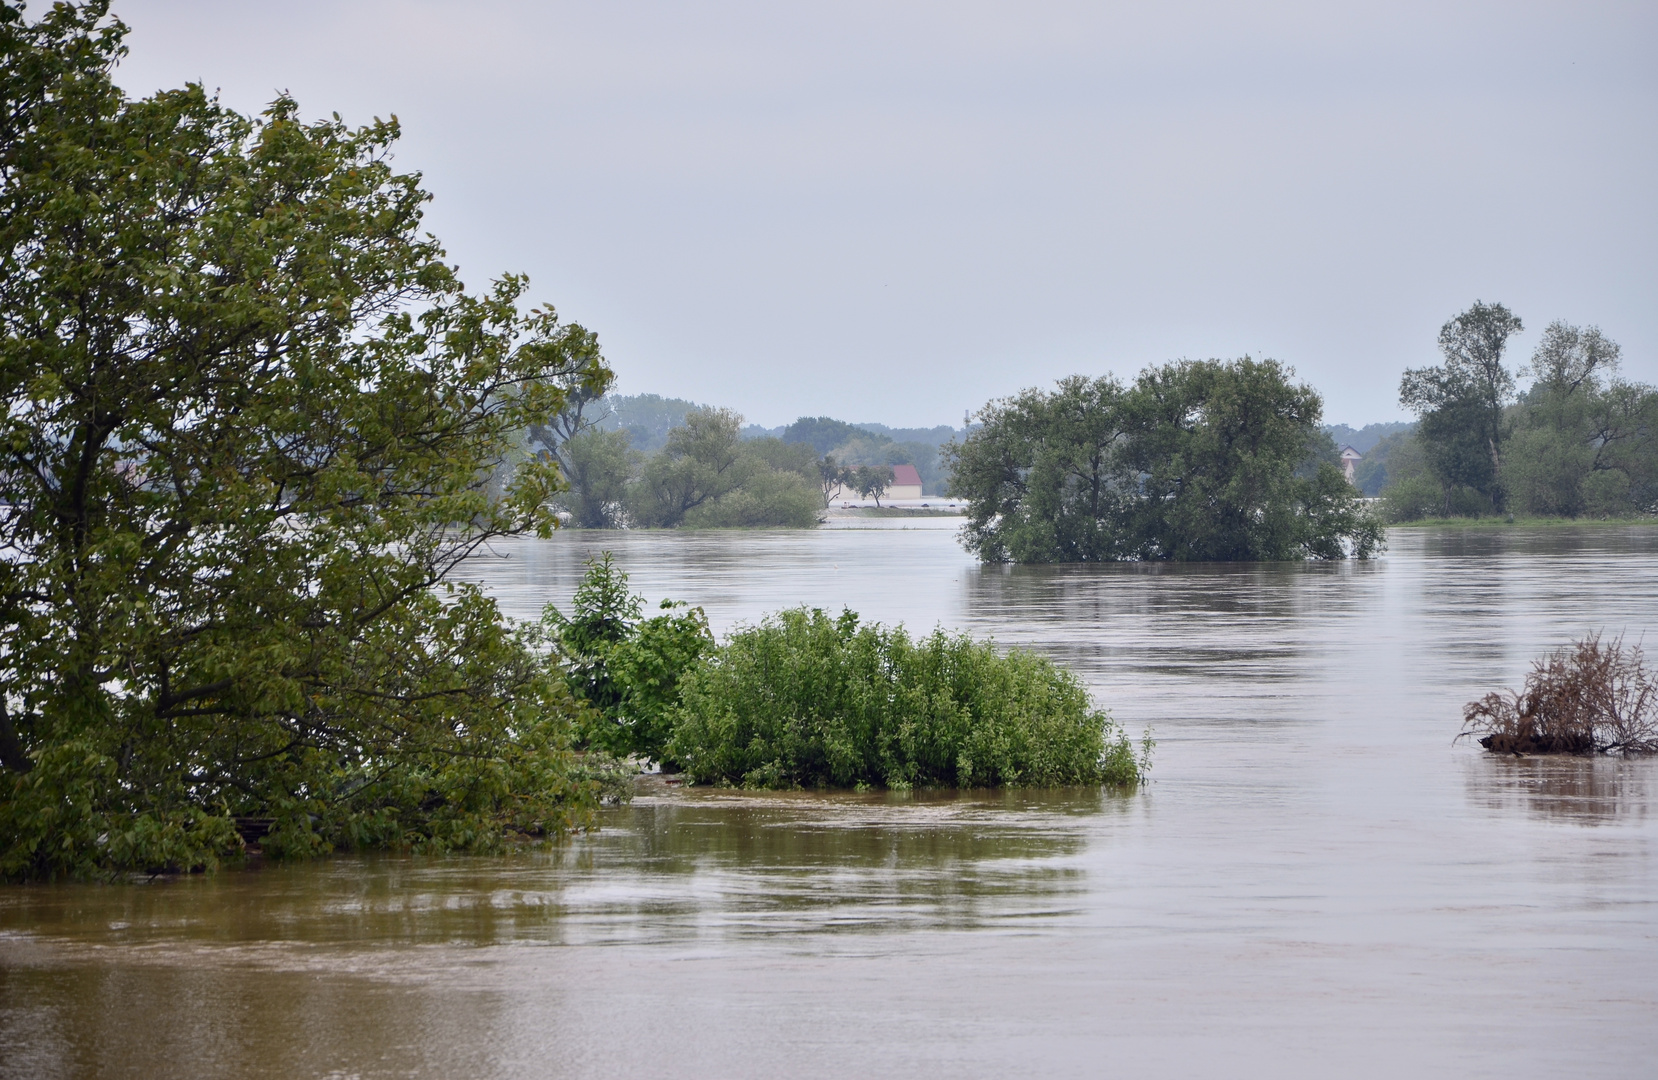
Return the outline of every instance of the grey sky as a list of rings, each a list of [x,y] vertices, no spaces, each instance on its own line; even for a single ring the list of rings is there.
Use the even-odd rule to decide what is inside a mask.
[[[1176,357],[1273,355],[1324,392],[1330,421],[1398,419],[1397,380],[1404,366],[1434,362],[1437,326],[1477,298],[1504,301],[1527,321],[1513,358],[1523,360],[1550,319],[1597,324],[1624,347],[1626,376],[1658,381],[1658,3],[1105,4],[1061,3],[485,3],[116,1],[134,31],[118,79],[133,94],[197,79],[249,112],[286,87],[312,116],[337,111],[353,123],[396,112],[406,128],[398,166],[423,172],[436,197],[428,220],[474,287],[505,269],[532,274],[534,295],[598,332],[625,392],[657,392],[732,406],[767,426],[816,413],[902,425],[954,422],[989,399],[1074,372],[1121,374]]]

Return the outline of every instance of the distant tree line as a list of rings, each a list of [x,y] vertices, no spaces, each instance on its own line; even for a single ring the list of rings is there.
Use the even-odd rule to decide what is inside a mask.
[[[1384,438],[1359,466],[1354,479],[1371,494],[1379,494],[1391,520],[1500,514],[1559,517],[1620,517],[1658,513],[1658,389],[1619,377],[1620,348],[1596,327],[1580,328],[1557,320],[1546,328],[1528,363],[1512,370],[1504,363],[1509,337],[1523,329],[1521,320],[1501,304],[1477,303],[1442,326],[1438,340],[1444,364],[1406,371],[1401,381],[1400,401],[1420,417],[1413,429]],[[1530,386],[1520,391],[1519,379],[1530,379]]]
[[[730,410],[654,395],[583,397],[578,393],[558,416],[529,428],[521,458],[535,456],[556,461],[569,489],[555,498],[571,524],[584,528],[653,527],[809,527],[818,521],[834,491],[852,491],[878,502],[893,482],[893,465],[925,461],[936,491],[940,485],[937,446],[918,441],[899,443],[887,434],[826,417],[809,417],[768,433]],[[943,429],[900,429],[900,433],[949,438],[955,430]]]

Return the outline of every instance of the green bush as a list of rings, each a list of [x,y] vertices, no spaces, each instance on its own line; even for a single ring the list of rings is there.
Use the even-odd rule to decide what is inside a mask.
[[[566,681],[573,694],[588,707],[578,725],[581,747],[621,756],[635,755],[674,766],[665,751],[682,678],[715,645],[703,609],[663,600],[663,614],[642,620],[642,598],[627,591],[627,574],[615,566],[610,551],[598,558],[587,560],[588,570],[572,599],[572,614],[566,617],[550,604],[543,612],[543,628],[553,639]]]
[[[683,526],[695,528],[737,528],[778,527],[809,528],[816,524],[822,509],[822,497],[818,485],[795,472],[774,469],[756,458],[739,461],[746,467],[740,486],[719,498],[688,511],[684,516]]]
[[[1398,480],[1383,489],[1381,495],[1384,518],[1393,523],[1416,521],[1441,514],[1445,502],[1442,486],[1428,476],[1418,475]]]
[[[900,627],[860,626],[855,612],[832,618],[819,609],[787,610],[734,634],[680,682],[681,703],[667,751],[695,782],[762,788],[877,785],[898,789],[914,787],[1024,786],[1107,783],[1135,785],[1146,763],[1106,713],[1092,708],[1080,680],[1040,656],[1019,650],[1000,655],[990,643],[938,631],[916,642]]]

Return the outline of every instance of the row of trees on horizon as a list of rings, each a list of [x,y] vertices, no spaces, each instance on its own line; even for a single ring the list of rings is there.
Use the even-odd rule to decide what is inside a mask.
[[[878,503],[893,480],[893,465],[913,464],[935,494],[942,485],[938,475],[939,444],[956,433],[950,428],[901,430],[914,438],[901,442],[885,432],[825,417],[805,417],[774,431],[747,425],[736,411],[651,395],[583,399],[578,394],[568,408],[548,423],[531,425],[525,436],[525,452],[556,460],[569,488],[556,499],[569,524],[582,528],[657,527],[809,527],[819,521],[834,492],[853,491]]]
[[[1384,437],[1357,467],[1355,480],[1368,494],[1381,496],[1389,520],[1504,514],[1545,517],[1625,517],[1658,513],[1658,388],[1624,379],[1617,373],[1622,350],[1596,327],[1581,328],[1558,320],[1548,325],[1528,362],[1513,369],[1504,360],[1510,336],[1524,329],[1521,319],[1500,303],[1478,302],[1443,325],[1438,337],[1444,363],[1404,372],[1399,401],[1419,416],[1416,426]]]
[[[1620,348],[1597,328],[1551,322],[1528,362],[1512,370],[1505,361],[1508,339],[1524,326],[1504,305],[1477,302],[1440,328],[1441,365],[1406,370],[1401,379],[1400,403],[1417,414],[1417,422],[1374,423],[1361,429],[1313,422],[1320,433],[1297,468],[1306,473],[1315,458],[1334,462],[1337,439],[1363,452],[1353,482],[1364,495],[1380,499],[1379,516],[1395,523],[1437,516],[1625,517],[1658,513],[1658,389],[1619,376]],[[654,395],[604,398],[584,417],[581,402],[555,424],[530,432],[529,446],[558,460],[571,487],[560,503],[579,527],[812,525],[828,493],[838,488],[880,498],[884,466],[916,464],[927,494],[973,499],[975,488],[954,476],[974,430],[1008,416],[1009,404],[1049,392],[1033,391],[984,406],[970,428],[896,429],[809,416],[776,430],[747,425],[732,411]],[[1075,396],[1074,380],[1061,380],[1054,400]],[[1060,444],[1068,437],[1056,430],[1027,436]],[[1073,483],[1097,484],[1093,469]]]

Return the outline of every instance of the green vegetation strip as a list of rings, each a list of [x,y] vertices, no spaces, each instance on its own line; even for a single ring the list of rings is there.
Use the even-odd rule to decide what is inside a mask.
[[[1149,765],[1149,735],[1139,753],[1107,713],[1093,708],[1078,677],[1028,650],[998,651],[991,643],[937,630],[916,641],[903,629],[864,624],[849,610],[834,618],[819,609],[786,609],[714,646],[699,608],[639,620],[642,606],[608,556],[592,562],[568,617],[550,609],[546,622],[562,644],[572,690],[593,709],[585,734],[590,748],[654,759],[699,783],[752,788],[1049,786],[1087,784],[1136,785]]]

